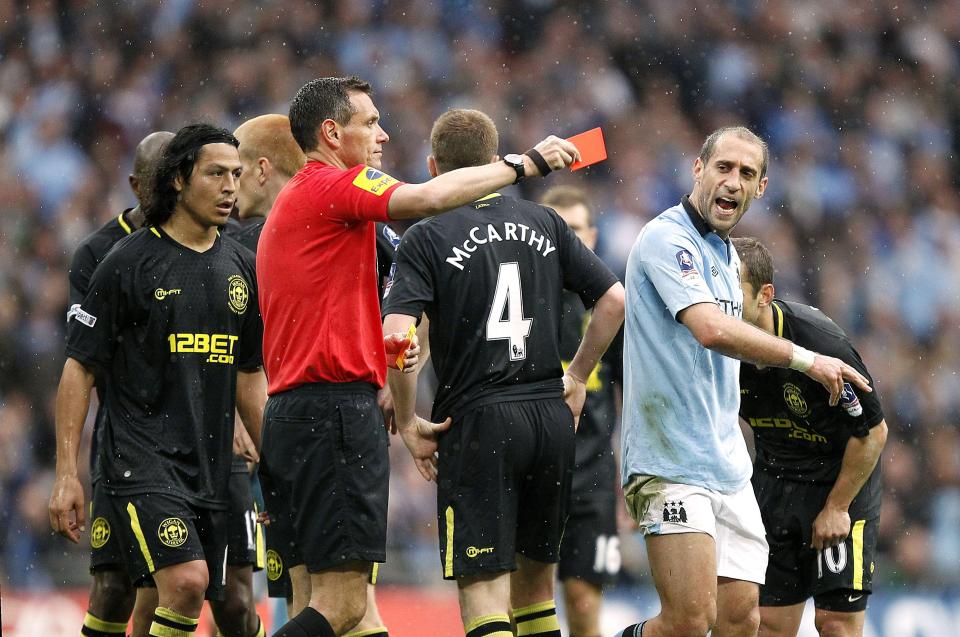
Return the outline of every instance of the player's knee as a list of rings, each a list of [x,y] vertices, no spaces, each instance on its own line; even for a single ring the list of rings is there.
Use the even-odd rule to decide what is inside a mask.
[[[191,568],[187,569],[180,569],[176,576],[171,582],[173,590],[170,592],[179,600],[203,600],[207,588],[209,584],[209,576],[205,568]]]
[[[832,617],[821,617],[815,617],[815,625],[820,637],[854,637],[855,635],[853,623],[844,618]]]
[[[324,612],[325,616],[338,635],[347,632],[359,624],[365,615],[367,603],[365,594],[357,596],[347,596],[340,600],[340,603],[334,608]]]
[[[666,634],[672,635],[676,637],[705,637],[716,623],[716,609],[714,605],[711,612],[710,608],[703,609],[703,612],[694,612],[687,614],[678,614],[674,616],[661,616],[667,626]]]
[[[93,615],[105,621],[116,622],[126,621],[132,612],[136,596],[136,591],[125,574],[120,571],[104,571],[95,573],[90,594],[89,607]]]
[[[759,609],[755,604],[751,606],[745,606],[734,613],[728,618],[724,622],[730,629],[731,634],[744,635],[757,635],[761,622],[761,617]]]
[[[224,635],[237,635],[246,636],[250,633],[251,615],[255,612],[250,588],[240,587],[229,587],[224,601],[211,605],[216,623]]]

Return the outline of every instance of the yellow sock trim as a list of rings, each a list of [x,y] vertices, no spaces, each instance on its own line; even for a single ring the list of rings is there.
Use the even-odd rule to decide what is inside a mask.
[[[171,609],[164,607],[160,607],[158,606],[155,611],[155,614],[160,617],[175,622],[190,625],[196,627],[199,622],[199,618],[192,618],[182,615]]]
[[[375,635],[384,635],[388,634],[387,627],[381,626],[376,628],[362,631],[348,633],[345,637],[369,637]]]
[[[494,622],[505,622],[509,624],[511,619],[505,614],[496,614],[492,615],[485,615],[472,618],[465,626],[465,632],[468,633],[483,625]]]
[[[522,621],[522,617],[534,613],[550,609],[555,611],[556,605],[554,600],[549,600],[537,603],[514,610],[513,614],[516,621]]]
[[[83,625],[91,629],[102,632],[113,633],[126,633],[127,622],[120,623],[108,622],[100,619],[88,612],[87,612],[83,621]]]
[[[554,600],[549,600],[514,610],[514,616],[516,623],[516,633],[518,637],[523,637],[557,632],[561,629],[556,613],[556,609]]]

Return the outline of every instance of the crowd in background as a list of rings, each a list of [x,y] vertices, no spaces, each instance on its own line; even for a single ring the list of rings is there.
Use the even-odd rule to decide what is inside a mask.
[[[778,296],[816,304],[851,334],[882,395],[890,436],[882,461],[885,485],[877,579],[879,586],[960,586],[960,209],[960,4],[949,0],[878,3],[867,0],[568,1],[550,0],[281,0],[242,3],[231,0],[0,1],[0,244],[0,586],[33,587],[86,584],[87,549],[51,535],[46,510],[54,470],[54,399],[63,357],[68,262],[79,240],[135,201],[126,181],[135,144],[147,133],[204,120],[232,129],[247,118],[269,112],[286,113],[290,98],[303,83],[318,76],[357,74],[370,81],[390,140],[384,149],[384,170],[401,180],[425,181],[431,121],[450,106],[478,108],[491,115],[501,131],[501,152],[521,152],[551,132],[564,137],[602,125],[611,159],[583,172],[550,176],[545,185],[567,182],[588,187],[599,215],[601,255],[619,272],[641,225],[691,190],[691,164],[705,135],[722,124],[745,123],[771,142],[770,186],[735,231],[761,237],[774,252]],[[438,581],[434,488],[421,480],[402,444],[394,443],[392,480],[387,581]],[[642,546],[625,527],[626,583],[643,575]],[[540,183],[518,193],[536,199]]]

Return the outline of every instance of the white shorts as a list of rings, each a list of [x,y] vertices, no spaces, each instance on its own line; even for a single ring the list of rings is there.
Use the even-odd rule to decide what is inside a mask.
[[[665,481],[652,476],[634,476],[624,490],[627,509],[645,535],[661,535],[683,533],[705,533],[714,538],[716,544],[718,576],[764,584],[769,551],[759,508],[752,487],[749,483],[742,489],[732,494],[722,494],[702,487]]]

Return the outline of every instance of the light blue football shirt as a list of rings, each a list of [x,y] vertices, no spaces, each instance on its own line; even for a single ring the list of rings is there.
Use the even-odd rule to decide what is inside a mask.
[[[657,476],[672,482],[695,485],[723,493],[736,492],[748,484],[753,467],[738,423],[740,361],[703,347],[676,317],[681,310],[698,303],[715,303],[729,316],[742,317],[743,297],[739,279],[739,258],[732,244],[712,232],[685,196],[679,205],[670,208],[644,226],[633,247],[627,263],[622,444],[622,476],[625,485],[635,475]]]

